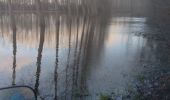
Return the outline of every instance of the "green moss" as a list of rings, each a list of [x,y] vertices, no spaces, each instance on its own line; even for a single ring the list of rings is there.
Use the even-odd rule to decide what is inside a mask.
[[[145,82],[143,81],[147,78],[143,75],[137,75],[136,77],[138,81],[143,82]]]
[[[101,94],[100,96],[100,100],[111,100],[110,96],[108,95]]]
[[[75,89],[73,93],[75,97],[76,97],[89,96],[89,93],[86,91],[80,91],[79,89]]]

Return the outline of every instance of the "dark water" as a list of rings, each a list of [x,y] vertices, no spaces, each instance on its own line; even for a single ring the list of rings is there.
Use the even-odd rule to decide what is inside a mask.
[[[34,88],[39,97],[49,100],[56,98],[60,100],[73,100],[77,99],[98,100],[101,94],[109,94],[113,92],[119,95],[124,94],[127,87],[131,84],[131,80],[133,80],[134,76],[140,74],[144,69],[145,64],[150,64],[154,66],[160,59],[155,56],[157,53],[158,44],[143,37],[136,34],[139,33],[155,32],[156,28],[149,24],[150,18],[148,14],[149,10],[142,10],[141,12],[137,11],[142,8],[150,7],[148,2],[145,1],[143,6],[139,7],[135,5],[133,14],[131,11],[130,1],[124,4],[119,2],[115,0],[117,6],[115,8],[125,7],[120,10],[121,14],[113,10],[114,14],[111,16],[89,16],[59,15],[55,13],[4,13],[0,15],[0,83],[0,87],[19,85],[26,85]],[[129,10],[125,9],[129,7]]]

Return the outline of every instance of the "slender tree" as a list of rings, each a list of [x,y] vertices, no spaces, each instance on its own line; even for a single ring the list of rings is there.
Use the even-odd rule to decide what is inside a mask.
[[[16,59],[17,45],[16,34],[17,30],[15,21],[14,16],[11,12],[10,16],[11,20],[11,25],[13,33],[13,68],[12,81],[12,85],[15,85],[16,73]]]
[[[77,55],[78,51],[77,53],[78,44],[79,30],[79,19],[77,16],[77,24],[76,22],[77,26],[76,41],[76,44],[74,54],[74,61],[73,65],[72,69],[73,67],[72,76],[72,100],[74,100],[74,99],[73,96],[74,98],[74,93],[76,89],[75,84],[76,84],[75,77],[76,66],[77,60]]]
[[[69,46],[68,51],[67,61],[66,70],[66,77],[65,84],[66,82],[65,93],[65,100],[67,100],[68,90],[68,81],[69,83],[68,76],[68,72],[70,65],[70,60],[71,46],[71,28],[72,22],[70,16],[69,18],[69,39],[68,48]]]
[[[44,16],[40,14],[39,17],[40,15],[40,38],[38,52],[37,60],[37,64],[36,79],[35,87],[36,97],[39,93],[38,89],[39,87],[39,80],[41,71],[41,67],[42,53],[44,44],[45,32],[45,21]]]
[[[57,89],[58,79],[58,69],[59,57],[58,59],[59,53],[59,39],[60,25],[60,20],[58,15],[56,19],[56,25],[55,23],[56,27],[56,55],[55,66],[54,75],[55,89],[55,95],[54,100],[58,100],[57,93],[58,87]]]

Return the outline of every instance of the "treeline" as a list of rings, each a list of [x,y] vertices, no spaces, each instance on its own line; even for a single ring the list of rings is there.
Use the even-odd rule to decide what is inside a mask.
[[[83,13],[87,14],[87,13],[91,14],[106,13],[110,12],[111,11],[112,1],[110,0],[0,0],[0,11],[19,11],[56,11],[60,12],[77,13]]]
[[[153,0],[153,4],[152,5],[153,9],[153,13],[152,17],[155,21],[158,26],[159,24],[159,27],[163,28],[164,33],[166,29],[167,31],[168,29],[168,34],[170,30],[169,31],[170,23],[169,19],[170,15],[170,8],[169,4],[170,6],[170,1],[168,0],[161,1],[157,0]]]

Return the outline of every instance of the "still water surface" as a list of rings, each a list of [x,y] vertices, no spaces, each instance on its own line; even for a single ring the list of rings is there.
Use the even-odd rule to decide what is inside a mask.
[[[77,98],[78,99],[96,100],[100,94],[109,94],[113,92],[122,93],[133,78],[134,74],[138,74],[142,69],[140,61],[141,59],[141,52],[146,48],[144,55],[146,56],[150,53],[150,57],[154,58],[147,40],[141,36],[136,35],[136,33],[151,31],[152,29],[147,22],[148,21],[147,17],[110,17],[74,16],[69,16],[53,14],[34,14],[28,13],[22,14],[18,14],[4,14],[0,16],[0,81],[0,87],[3,87],[15,85],[27,85],[35,89],[36,93],[42,98],[49,100],[55,98],[68,100]]]

